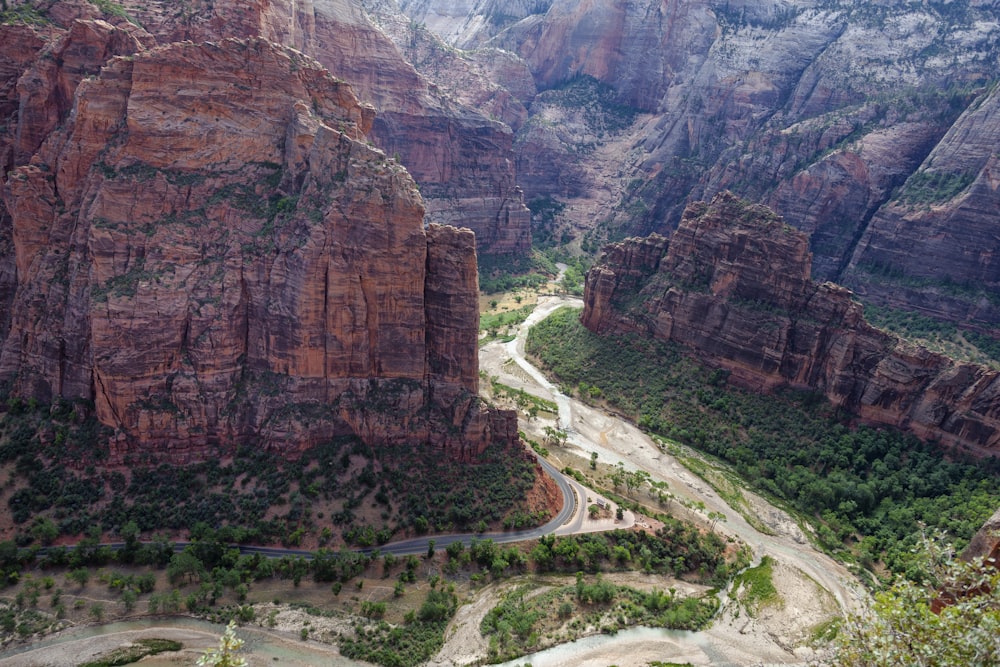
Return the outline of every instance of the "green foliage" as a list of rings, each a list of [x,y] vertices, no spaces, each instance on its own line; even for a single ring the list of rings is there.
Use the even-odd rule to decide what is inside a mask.
[[[691,525],[668,516],[661,516],[665,525],[653,535],[643,532],[616,530],[606,532],[541,538],[538,545],[531,551],[531,557],[540,572],[585,572],[596,573],[605,569],[634,570],[695,579],[719,585],[727,581],[733,569],[725,560],[726,543],[715,533],[703,534]]]
[[[780,603],[780,597],[773,583],[773,570],[774,560],[769,556],[764,556],[758,566],[745,569],[736,576],[731,587],[730,598],[739,600],[751,616],[755,617],[762,607]]]
[[[630,127],[639,113],[638,109],[622,102],[618,92],[612,87],[588,75],[580,75],[549,91],[545,91],[536,98],[536,104],[541,101],[567,108],[582,109],[587,128],[598,136],[603,136],[607,133],[618,133]]]
[[[495,313],[484,313],[480,315],[480,332],[494,332],[523,323],[535,308],[535,304],[529,304],[510,311]],[[480,340],[481,345],[496,339],[500,336],[494,335],[490,335]]]
[[[26,483],[6,498],[15,523],[34,522],[21,536],[47,543],[59,536],[80,535],[95,525],[107,533],[121,528],[126,545],[120,561],[164,564],[174,555],[160,544],[138,545],[141,535],[161,531],[187,531],[196,526],[221,525],[225,531],[217,536],[219,543],[297,543],[307,531],[320,532],[309,507],[317,497],[335,507],[330,520],[347,542],[368,547],[389,541],[399,525],[413,524],[421,516],[430,530],[459,530],[482,523],[499,525],[508,514],[522,509],[525,492],[534,485],[536,472],[531,457],[515,444],[511,451],[493,446],[470,462],[441,462],[432,451],[406,446],[383,448],[377,454],[354,438],[337,439],[312,448],[294,462],[252,446],[237,451],[230,464],[212,460],[187,466],[131,461],[130,480],[117,470],[100,470],[104,436],[94,418],[81,419],[74,405],[61,401],[50,407],[12,397],[0,426],[0,463],[14,463],[13,477]],[[112,552],[84,544],[86,548],[50,555],[70,561],[73,567],[112,560]],[[361,524],[353,512],[367,498],[384,507],[382,525]],[[64,434],[42,448],[38,435],[42,430]]]
[[[545,284],[558,270],[540,253],[535,252],[528,256],[490,255],[482,255],[478,256],[479,286],[481,291],[487,294],[493,294],[510,291],[515,289],[536,288]]]
[[[985,364],[1000,365],[1000,339],[973,331],[961,331],[953,323],[929,317],[910,311],[867,304],[865,308],[865,318],[873,325],[925,346],[930,349],[940,351],[958,360],[966,360]]]
[[[534,248],[542,249],[560,244],[562,239],[556,237],[556,220],[565,208],[565,204],[549,196],[539,196],[528,202],[527,206],[531,210],[532,238],[532,244]]]
[[[491,376],[490,380],[492,393],[494,397],[502,398],[506,397],[512,399],[518,407],[525,410],[529,410],[534,407],[536,412],[545,412],[553,414],[558,414],[558,406],[553,402],[533,395],[526,392],[522,389],[518,389],[502,383],[501,383]]]
[[[364,660],[388,667],[412,667],[426,661],[439,651],[444,642],[444,630],[457,608],[457,600],[452,590],[435,588],[428,591],[428,595],[417,614],[403,626],[393,626],[381,620],[373,624],[358,624],[355,628],[355,637],[341,640],[340,651],[346,657],[358,660]]]
[[[924,171],[917,171],[909,177],[896,196],[896,200],[911,205],[935,204],[951,200],[971,185],[976,176],[975,172],[952,173]]]
[[[21,23],[28,24],[43,25],[50,22],[48,18],[43,11],[33,3],[27,2],[9,7],[4,1],[4,7],[0,14],[0,24],[5,25],[11,25]]]
[[[921,541],[915,561],[922,575],[916,581],[899,577],[889,589],[876,594],[874,605],[860,614],[849,617],[841,628],[836,640],[837,649],[833,664],[845,667],[894,667],[898,665],[923,665],[937,667],[984,667],[1000,664],[1000,570],[983,565],[982,558],[970,563],[953,557],[953,550],[939,539]],[[932,611],[935,601],[947,603],[939,613]]]
[[[180,651],[184,646],[179,642],[163,639],[149,638],[147,639],[138,639],[129,646],[116,649],[100,659],[83,663],[79,667],[115,667],[137,662],[144,657],[170,651]]]
[[[531,586],[521,586],[505,594],[499,604],[488,612],[481,622],[480,629],[483,636],[489,638],[488,661],[493,663],[511,660],[538,648],[540,635],[562,625],[565,618],[574,612],[574,600],[585,615],[585,621],[570,624],[569,631],[590,624],[611,632],[635,625],[691,630],[704,629],[718,609],[718,600],[710,594],[704,597],[678,598],[673,591],[656,590],[644,592],[610,583],[599,575],[589,580],[579,573],[575,585],[561,587],[539,595],[527,596]]]
[[[893,571],[906,572],[919,522],[944,531],[966,541],[1000,504],[1000,464],[995,457],[971,463],[960,459],[946,460],[940,450],[891,429],[853,428],[850,417],[833,410],[819,395],[789,392],[769,397],[741,391],[716,380],[713,369],[702,366],[677,346],[630,336],[601,338],[579,325],[576,311],[562,309],[531,330],[526,348],[565,385],[574,386],[585,381],[600,386],[606,400],[648,430],[724,459],[749,483],[799,509],[820,526],[818,534],[825,547],[836,550],[852,545],[866,566],[880,559]]]

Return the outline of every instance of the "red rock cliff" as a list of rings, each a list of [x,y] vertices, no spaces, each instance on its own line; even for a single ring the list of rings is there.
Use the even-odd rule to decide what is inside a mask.
[[[0,354],[0,372],[21,396],[93,399],[100,422],[117,430],[111,456],[121,461],[132,451],[171,452],[175,460],[206,455],[238,441],[294,452],[333,435],[357,434],[370,443],[430,444],[462,458],[495,440],[517,438],[513,414],[483,410],[477,399],[475,239],[470,231],[423,225],[424,207],[414,181],[402,167],[365,142],[375,111],[359,103],[351,88],[306,55],[262,39],[171,44],[112,59],[97,76],[80,80],[67,118],[9,178],[4,200],[11,214],[17,271],[10,330]]]
[[[368,137],[389,155],[397,157],[421,187],[428,221],[465,226],[475,230],[479,252],[495,254],[521,254],[530,250],[530,214],[515,183],[512,130],[506,124],[489,119],[477,106],[468,106],[429,83],[404,57],[388,36],[371,21],[359,3],[336,0],[326,2],[195,0],[183,6],[168,0],[143,0],[123,3],[162,43],[182,40],[211,41],[229,37],[246,38],[261,37],[299,50],[323,64],[336,76],[352,84],[359,98],[379,111]]]
[[[1000,373],[975,364],[961,363],[908,343],[867,324],[848,290],[831,283],[816,284],[810,278],[811,257],[806,235],[791,228],[767,208],[748,204],[725,192],[711,202],[689,205],[673,238],[632,239],[608,247],[600,261],[587,276],[583,324],[596,333],[638,332],[687,345],[713,364],[730,370],[733,382],[762,391],[784,386],[821,390],[831,402],[855,412],[867,421],[903,428],[921,437],[982,455],[1000,452]]]

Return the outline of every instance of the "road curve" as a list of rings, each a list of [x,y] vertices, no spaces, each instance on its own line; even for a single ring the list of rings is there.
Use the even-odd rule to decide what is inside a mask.
[[[769,554],[793,565],[814,579],[834,596],[843,610],[857,610],[865,594],[857,581],[844,566],[812,547],[791,518],[762,499],[755,499],[781,526],[778,535],[763,534],[748,523],[741,514],[719,498],[709,486],[685,468],[673,457],[663,452],[644,432],[620,417],[592,407],[565,395],[525,358],[525,341],[528,329],[562,306],[582,307],[582,300],[571,297],[542,297],[535,309],[519,330],[515,339],[506,343],[495,342],[481,348],[480,367],[504,383],[526,392],[555,402],[558,407],[557,426],[568,433],[567,443],[586,459],[595,451],[603,463],[617,465],[620,461],[629,470],[644,469],[655,480],[667,481],[674,494],[688,500],[705,504],[705,512],[721,512],[726,518],[715,529],[741,540],[752,547],[757,558]],[[529,433],[541,438],[545,424],[542,420],[522,421],[521,426]]]

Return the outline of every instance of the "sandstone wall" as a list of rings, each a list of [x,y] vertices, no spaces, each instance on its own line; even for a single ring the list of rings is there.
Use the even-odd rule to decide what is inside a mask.
[[[350,83],[361,101],[374,105],[379,115],[368,137],[388,155],[397,157],[415,178],[428,204],[428,222],[454,222],[436,214],[447,208],[459,222],[477,233],[479,251],[494,254],[523,254],[530,249],[529,213],[515,188],[511,128],[486,116],[490,109],[466,104],[439,89],[413,68],[390,38],[368,18],[360,3],[337,0],[301,2],[290,0],[242,2],[231,0],[197,0],[182,6],[168,0],[125,2],[125,6],[163,43],[182,40],[209,41],[228,37],[249,38],[258,36],[299,50],[320,62],[334,75]],[[508,201],[516,201],[522,215],[502,216],[502,210]],[[498,218],[512,227],[506,234],[493,234]],[[483,101],[475,96],[464,102]]]
[[[41,62],[21,87],[19,118],[8,155],[15,167],[4,189],[17,280],[9,311],[10,331],[0,352],[0,374],[17,396],[93,400],[99,421],[117,431],[110,448],[113,462],[138,452],[169,454],[174,462],[209,456],[239,442],[293,453],[330,436],[355,434],[370,442],[437,446],[453,457],[470,457],[492,441],[517,439],[515,416],[485,409],[477,401],[475,243],[471,231],[424,225],[424,202],[406,169],[366,142],[376,111],[358,101],[352,87],[304,54],[259,38],[153,46],[147,35],[92,19],[74,23],[55,46],[68,56],[52,65]],[[52,106],[65,92],[72,93],[69,106]]]
[[[656,236],[609,245],[600,261],[587,276],[583,324],[596,333],[636,332],[689,346],[710,363],[731,371],[731,381],[763,392],[784,386],[820,391],[834,404],[853,411],[866,421],[903,428],[922,438],[984,456],[1000,452],[1000,372],[970,363],[961,363],[901,340],[865,323],[861,307],[847,289],[830,283],[815,284],[811,279],[808,237],[789,227],[768,209],[748,204],[725,192],[709,203],[691,204],[671,240]]]

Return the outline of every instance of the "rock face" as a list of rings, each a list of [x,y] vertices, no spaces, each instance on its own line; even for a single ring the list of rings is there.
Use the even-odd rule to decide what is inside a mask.
[[[995,137],[1000,130],[1000,90],[994,88],[961,116],[902,187],[896,197],[877,212],[858,243],[844,277],[844,283],[874,301],[895,306],[906,306],[939,318],[971,323],[987,329],[1000,320],[1000,173],[1000,155]]]
[[[168,0],[125,2],[125,6],[163,43],[182,40],[207,41],[229,37],[253,38],[258,36],[299,50],[319,61],[338,77],[351,83],[360,100],[371,104],[379,111],[369,136],[374,143],[403,164],[420,186],[427,208],[427,222],[450,222],[455,218],[476,232],[479,252],[491,254],[522,254],[530,250],[530,216],[516,188],[511,128],[503,122],[493,121],[488,115],[509,103],[520,106],[506,91],[492,85],[492,95],[499,98],[495,105],[485,104],[482,96],[455,97],[433,85],[405,59],[399,49],[362,9],[361,3],[336,0],[303,3],[291,0],[242,2],[231,0],[197,0],[182,6]],[[497,225],[511,225],[498,234]],[[516,206],[517,215],[508,214]],[[449,216],[438,215],[447,209]]]
[[[539,95],[524,102],[530,113],[515,142],[520,181],[529,198],[555,196],[566,206],[565,225],[585,228],[591,242],[674,230],[687,204],[727,189],[777,210],[789,224],[808,233],[817,278],[847,284],[868,301],[916,310],[989,333],[1000,323],[995,257],[999,257],[995,168],[997,73],[1000,69],[1000,5],[976,0],[920,4],[901,1],[675,0],[509,2],[503,12],[493,0],[405,0],[399,5],[410,16],[458,47],[485,46],[518,55],[532,72]],[[602,139],[562,110],[557,115],[545,96],[587,76],[615,90],[617,101],[638,111],[626,142],[598,151]],[[593,97],[576,100],[580,111],[595,101]]]
[[[0,373],[17,396],[92,400],[100,422],[115,429],[111,460],[123,461],[132,453],[169,453],[174,461],[216,454],[220,447],[247,442],[292,453],[334,435],[360,435],[368,444],[407,443],[441,448],[449,456],[468,458],[491,442],[517,439],[515,414],[485,410],[477,401],[477,277],[472,231],[424,224],[423,200],[405,169],[365,142],[376,114],[316,60],[263,39],[180,42],[147,49],[131,33],[98,22],[78,23],[67,34],[103,46],[95,59],[106,58],[108,44],[122,45],[127,57],[112,57],[95,77],[81,78],[62,126],[50,130],[28,163],[10,173],[3,199],[11,216],[18,287],[11,306],[10,330],[0,354]],[[51,83],[49,98],[22,88],[27,109],[32,99],[50,98],[78,67],[43,79]],[[19,124],[18,146],[28,147],[42,121]]]
[[[815,390],[867,421],[907,429],[921,438],[983,456],[1000,452],[1000,373],[975,364],[960,363],[900,340],[867,324],[848,290],[831,283],[818,284],[811,281],[808,236],[790,227],[770,210],[744,202],[729,193],[721,193],[709,204],[691,204],[672,238],[657,236],[611,244],[587,277],[583,324],[596,333],[636,332],[689,346],[711,363],[730,371],[733,383],[765,391],[784,386]]]

